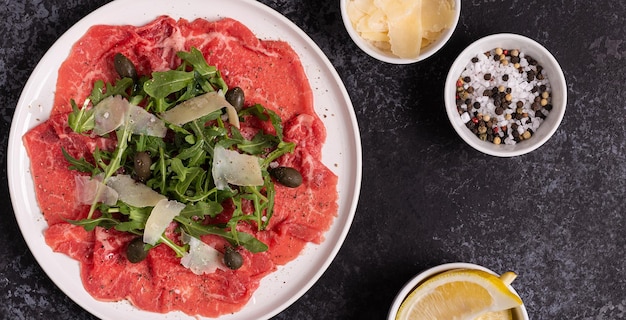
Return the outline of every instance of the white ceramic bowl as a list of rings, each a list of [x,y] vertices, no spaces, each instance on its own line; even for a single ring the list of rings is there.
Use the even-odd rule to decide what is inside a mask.
[[[347,13],[347,5],[350,0],[340,0],[340,7],[344,25],[351,38],[360,49],[370,56],[381,61],[393,64],[409,64],[421,61],[431,56],[442,48],[448,41],[454,32],[459,20],[461,9],[461,0],[454,0],[455,4],[455,16],[451,27],[444,31],[439,39],[425,48],[421,50],[420,55],[414,59],[406,59],[400,58],[388,52],[381,50],[362,38],[354,28]]]
[[[565,113],[567,102],[567,87],[563,72],[558,62],[550,52],[534,40],[517,34],[494,34],[477,40],[461,52],[450,68],[445,84],[444,93],[444,99],[446,110],[452,126],[463,140],[477,150],[493,156],[508,157],[526,154],[540,147],[552,136],[559,126]],[[481,140],[466,127],[457,110],[455,94],[457,80],[471,59],[479,54],[495,49],[496,48],[517,49],[535,59],[541,65],[550,82],[553,108],[530,139],[521,141],[514,145],[496,144]]]
[[[498,274],[484,267],[475,264],[467,263],[448,263],[428,269],[420,273],[408,282],[407,282],[396,296],[388,314],[388,320],[395,320],[398,311],[403,301],[412,291],[415,288],[425,280],[439,273],[450,270],[457,269],[476,269],[488,272],[495,275],[499,276]],[[524,304],[513,309],[513,320],[530,320]],[[512,286],[508,285],[512,292],[519,296]]]

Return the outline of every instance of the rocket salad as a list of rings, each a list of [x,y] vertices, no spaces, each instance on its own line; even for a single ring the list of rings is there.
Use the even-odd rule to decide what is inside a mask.
[[[267,250],[267,245],[248,233],[238,231],[238,224],[250,223],[261,231],[268,226],[273,211],[275,191],[271,173],[275,160],[284,154],[293,151],[295,144],[283,141],[282,123],[278,114],[258,104],[241,109],[243,97],[239,88],[228,88],[216,67],[208,65],[201,52],[193,47],[189,52],[177,52],[182,62],[177,69],[152,73],[151,77],[138,77],[130,59],[116,54],[115,65],[120,78],[114,83],[95,82],[92,92],[80,108],[74,100],[68,119],[69,126],[74,132],[118,139],[114,150],[95,149],[92,161],[74,158],[63,149],[63,153],[72,170],[83,172],[82,189],[89,184],[94,188],[83,203],[91,205],[86,219],[68,221],[92,231],[97,226],[143,236],[143,249],[147,250],[158,244],[166,244],[182,259],[194,252],[193,247],[201,236],[209,234],[224,237],[232,246],[241,246],[253,253]],[[251,118],[269,122],[274,132],[259,131],[249,139],[239,129],[240,122]],[[234,210],[227,222],[211,223],[223,210],[222,203],[231,200]],[[183,240],[173,239],[163,231],[172,221],[176,223],[176,230]]]

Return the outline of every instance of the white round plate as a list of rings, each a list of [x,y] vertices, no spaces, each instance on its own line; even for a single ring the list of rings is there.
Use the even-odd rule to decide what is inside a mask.
[[[229,17],[240,21],[253,31],[258,38],[287,41],[300,56],[314,93],[315,110],[326,126],[328,138],[323,150],[323,163],[338,176],[338,215],[330,229],[325,235],[325,241],[319,245],[309,244],[298,258],[265,277],[249,302],[242,310],[234,314],[222,316],[219,320],[234,319],[267,319],[281,312],[302,296],[321,276],[335,257],[347,234],[355,213],[361,185],[361,147],[358,126],[349,96],[335,69],[317,45],[300,29],[285,17],[263,4],[249,0],[190,0],[182,1],[160,0],[116,0],[87,15],[64,34],[49,50],[35,68],[24,89],[16,107],[10,131],[8,157],[8,178],[11,198],[17,221],[28,246],[41,267],[60,289],[79,305],[97,317],[104,319],[179,319],[189,317],[179,312],[157,314],[139,310],[127,302],[103,302],[93,299],[84,289],[80,278],[78,262],[62,254],[53,252],[45,243],[43,233],[47,226],[35,199],[34,187],[30,172],[30,163],[21,139],[27,131],[48,118],[52,105],[57,77],[57,70],[68,55],[71,47],[91,26],[96,24],[119,25],[126,24],[143,25],[162,15],[191,20],[197,18],[212,20]]]

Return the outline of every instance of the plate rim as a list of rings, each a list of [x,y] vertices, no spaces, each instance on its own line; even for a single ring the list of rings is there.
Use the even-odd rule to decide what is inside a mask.
[[[168,0],[149,1],[115,0],[96,9],[82,18],[67,30],[51,45],[32,71],[21,93],[12,118],[9,135],[7,167],[10,197],[21,234],[38,264],[52,282],[66,295],[86,311],[102,318],[106,318],[106,314],[101,314],[76,297],[77,293],[68,291],[67,286],[59,282],[56,276],[41,261],[43,254],[38,252],[35,241],[43,242],[43,246],[64,263],[70,262],[78,265],[78,262],[62,254],[55,254],[45,242],[42,234],[27,236],[24,231],[27,227],[32,227],[29,217],[19,214],[24,210],[15,204],[24,198],[17,193],[31,191],[19,181],[23,179],[30,179],[30,172],[27,178],[20,177],[11,169],[16,167],[15,162],[20,159],[14,153],[25,152],[22,142],[22,136],[34,126],[27,128],[16,120],[23,114],[28,112],[22,110],[30,102],[27,94],[34,90],[40,89],[46,85],[33,83],[36,75],[43,73],[52,74],[56,84],[56,68],[46,68],[47,62],[54,59],[53,53],[60,50],[68,54],[71,47],[84,33],[79,30],[85,30],[93,24],[89,22],[102,13],[127,3],[152,3],[157,2],[162,5],[168,4]],[[349,193],[347,212],[340,212],[342,208],[338,208],[338,215],[331,228],[341,222],[339,215],[343,214],[343,226],[336,237],[337,242],[323,260],[320,268],[306,284],[299,289],[292,298],[279,304],[272,310],[261,316],[269,318],[281,312],[294,303],[314,285],[328,268],[338,253],[346,238],[355,215],[361,188],[362,172],[362,149],[357,120],[351,100],[345,86],[334,67],[328,58],[312,39],[293,22],[272,8],[262,3],[250,0],[229,0],[229,5],[240,5],[262,11],[269,16],[290,27],[289,32],[293,32],[307,44],[307,48],[294,48],[303,61],[302,51],[312,50],[311,56],[324,62],[320,67],[327,68],[330,75],[336,82],[338,93],[345,99],[337,105],[345,105],[345,110],[352,126],[351,134],[354,144],[349,146],[354,154],[354,165],[356,169],[350,172],[351,176],[346,178],[354,183]],[[217,319],[227,319],[233,318],[246,309],[245,305],[241,311],[231,315],[222,316]],[[185,315],[178,312],[171,312],[166,314],[158,314],[166,317]],[[198,3],[202,0],[192,0],[187,2],[188,6]],[[69,41],[71,45],[64,50],[60,46]],[[157,16],[151,16],[143,20],[152,21]],[[87,294],[88,298],[96,300],[85,292],[83,287],[82,295]],[[30,171],[29,163],[25,165],[26,171]],[[119,302],[107,302],[107,304],[119,304]],[[316,89],[311,85],[314,94]],[[320,113],[316,105],[316,113]],[[30,104],[28,108],[35,108]],[[142,21],[135,24],[141,25]],[[256,33],[254,28],[249,28]],[[81,278],[77,273],[76,277]]]

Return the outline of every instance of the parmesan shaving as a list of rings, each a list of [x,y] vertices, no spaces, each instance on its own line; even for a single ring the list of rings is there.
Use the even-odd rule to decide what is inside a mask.
[[[104,99],[97,104],[94,108],[94,118],[95,122],[93,132],[98,135],[102,136],[115,130],[121,126],[125,119],[125,115],[129,107],[129,102],[121,97],[123,96],[111,96]]]
[[[192,98],[183,102],[171,109],[167,111],[162,115],[162,119],[168,122],[178,125],[182,125],[207,115],[222,108],[226,108],[230,124],[238,128],[240,125],[236,109],[227,101],[221,93],[217,92],[211,92]]]
[[[92,177],[79,175],[74,177],[76,186],[75,189],[77,202],[84,204],[91,204],[95,202],[100,202],[109,205],[116,205],[118,198],[118,192],[103,183],[101,176]]]
[[[212,169],[212,173],[215,184],[218,190],[223,190],[227,189],[229,183],[240,186],[259,186],[264,184],[258,157],[245,154],[241,154],[236,151],[228,150],[219,145],[214,148],[214,153]]]
[[[189,244],[189,252],[181,258],[181,265],[191,270],[195,274],[197,275],[214,273],[217,269],[227,270],[226,266],[223,263],[223,256],[221,252],[200,240],[194,237],[182,233],[183,242]]]
[[[144,243],[155,245],[165,230],[173,220],[185,208],[185,204],[172,200],[162,199],[153,208],[146,222],[144,230],[143,239]]]
[[[148,207],[155,206],[160,201],[167,198],[144,184],[136,182],[133,178],[128,175],[116,175],[109,178],[106,185],[117,191],[119,195],[119,199],[127,204],[136,207]]]
[[[95,122],[93,132],[98,135],[102,136],[124,126],[128,126],[129,131],[135,134],[142,134],[159,137],[164,137],[167,131],[164,123],[154,115],[150,113],[141,107],[131,104],[121,96],[109,96],[98,103],[94,108],[94,120]]]
[[[401,58],[413,59],[418,57],[423,49],[437,41],[444,31],[451,27],[455,16],[455,6],[453,0],[349,0],[347,6],[347,13],[353,26],[362,38],[381,50],[390,52]]]

